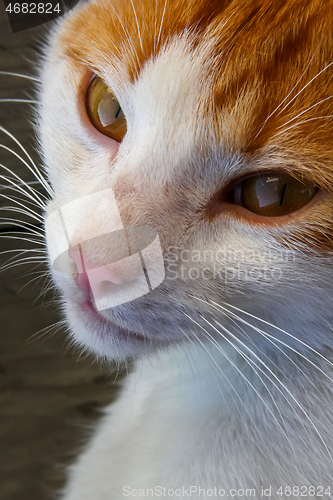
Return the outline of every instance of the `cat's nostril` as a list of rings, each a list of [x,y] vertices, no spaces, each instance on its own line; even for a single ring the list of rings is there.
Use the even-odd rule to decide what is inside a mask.
[[[72,247],[68,250],[68,254],[71,260],[75,263],[78,274],[76,280],[78,286],[86,293],[91,293],[93,291],[94,296],[102,296],[110,292],[110,288],[124,283],[124,281],[111,264],[106,266],[96,267],[87,259],[83,255],[80,245]]]
[[[100,290],[101,294],[106,288],[108,284],[120,285],[124,283],[124,281],[115,270],[113,266],[109,264],[108,266],[104,266],[99,268],[94,268],[89,270],[88,273],[89,281],[93,289]]]

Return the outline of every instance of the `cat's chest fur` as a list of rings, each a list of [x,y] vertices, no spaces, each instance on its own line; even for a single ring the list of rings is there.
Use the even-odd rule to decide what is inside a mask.
[[[332,357],[333,143],[332,139],[333,91],[332,2],[303,1],[213,2],[133,0],[80,4],[52,33],[41,74],[40,133],[46,169],[55,195],[44,212],[50,265],[74,342],[106,359],[136,358],[136,370],[127,378],[120,400],[108,410],[91,441],[70,472],[65,500],[117,500],[150,489],[150,496],[158,498],[159,487],[182,492],[176,496],[186,499],[190,486],[210,490],[254,489],[260,498],[262,487],[273,488],[272,498],[280,498],[279,486],[316,487],[316,494],[332,486]],[[204,497],[199,491],[191,490],[192,499]]]
[[[316,415],[313,406],[313,395],[307,401],[295,387],[293,393],[306,414],[311,414],[311,422],[291,403],[287,405],[285,399],[272,384],[268,384],[273,400],[266,400],[266,406],[257,404],[260,397],[266,397],[265,392],[257,383],[252,370],[242,370],[247,383],[240,384],[229,362],[220,363],[224,378],[213,372],[210,359],[203,360],[200,350],[192,349],[186,354],[177,350],[146,363],[141,364],[130,377],[118,402],[108,409],[95,436],[72,470],[65,497],[69,500],[107,499],[139,496],[192,498],[208,498],[214,492],[221,497],[231,493],[238,498],[244,495],[243,490],[248,490],[248,495],[262,497],[262,489],[271,488],[271,498],[278,499],[281,486],[299,485],[305,488],[315,485],[331,485],[332,464],[321,438],[328,447],[332,446],[331,430],[322,425],[324,414]],[[326,406],[326,397],[331,394],[331,388],[324,382],[321,395],[316,398],[316,406]],[[229,352],[233,363],[241,369],[243,363]],[[249,390],[250,384],[258,389],[258,401]],[[279,416],[276,407],[284,411]]]

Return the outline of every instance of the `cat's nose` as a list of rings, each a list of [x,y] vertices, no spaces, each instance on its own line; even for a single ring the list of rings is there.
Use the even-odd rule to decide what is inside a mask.
[[[68,253],[70,258],[76,265],[78,273],[76,280],[78,285],[86,294],[91,294],[93,290],[94,295],[101,296],[105,293],[106,288],[110,285],[120,285],[124,283],[124,281],[117,272],[112,264],[100,267],[93,267],[91,263],[83,255],[80,246],[69,248]]]

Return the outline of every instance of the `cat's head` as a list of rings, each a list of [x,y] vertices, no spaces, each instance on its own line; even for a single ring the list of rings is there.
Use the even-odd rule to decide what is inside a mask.
[[[273,328],[275,338],[301,348],[299,339],[311,346],[324,346],[331,320],[333,225],[333,2],[274,1],[121,0],[101,1],[80,5],[51,33],[42,73],[40,134],[48,175],[55,194],[46,211],[49,222],[47,240],[50,255],[63,253],[62,270],[53,265],[53,278],[63,294],[64,307],[75,340],[103,356],[121,358],[182,341],[218,341],[235,336],[262,346],[268,340],[257,329],[264,326],[249,313],[292,333],[298,341]],[[159,285],[152,286],[144,249],[155,241],[152,270],[158,267]],[[115,306],[96,310],[92,288],[110,305],[121,289],[123,298]],[[135,265],[122,254],[132,229],[139,251],[129,251]],[[148,287],[147,291],[132,300],[134,283]],[[161,272],[159,254],[163,253],[165,269]],[[112,237],[113,231],[119,231],[119,239]]]

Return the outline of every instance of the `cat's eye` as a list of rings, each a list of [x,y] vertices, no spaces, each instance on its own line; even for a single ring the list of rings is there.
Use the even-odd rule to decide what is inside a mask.
[[[257,215],[274,217],[281,216],[295,212],[306,205],[314,196],[318,190],[316,186],[309,182],[299,180],[285,173],[272,173],[252,176],[245,179],[238,183],[229,195],[229,201],[237,205],[242,206],[251,212]]]
[[[86,105],[88,115],[94,127],[102,133],[119,142],[121,142],[125,135],[127,130],[126,118],[113,91],[112,91],[100,77],[96,76],[91,80],[87,93]]]

